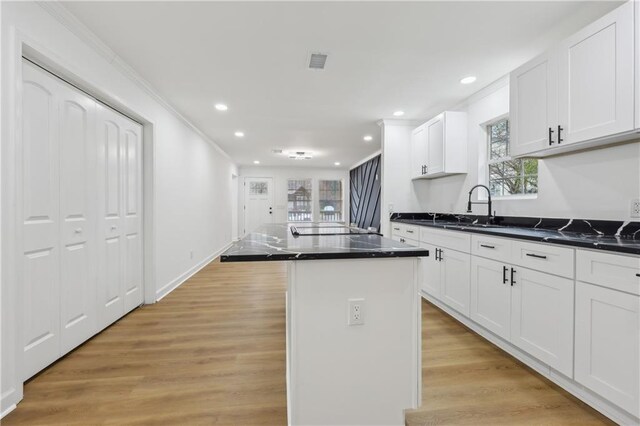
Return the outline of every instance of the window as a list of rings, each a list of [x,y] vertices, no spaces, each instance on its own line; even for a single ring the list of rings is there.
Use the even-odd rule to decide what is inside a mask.
[[[492,196],[503,197],[518,195],[537,194],[538,190],[538,163],[536,159],[511,159],[510,155],[509,136],[509,121],[505,118],[487,126],[488,142],[488,168],[489,174],[488,179],[490,191]]]
[[[250,195],[268,195],[268,186],[267,182],[257,182],[253,181],[251,182],[250,183]]]
[[[322,222],[339,222],[343,221],[343,205],[342,182],[341,180],[319,180],[319,205],[320,211],[319,220]]]
[[[292,222],[303,221],[312,221],[312,183],[311,179],[288,179],[288,221]]]

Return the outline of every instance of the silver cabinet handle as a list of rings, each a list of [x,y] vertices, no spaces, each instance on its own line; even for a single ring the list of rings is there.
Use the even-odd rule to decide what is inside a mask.
[[[117,228],[117,226],[116,225],[112,225],[111,228],[111,230],[116,230]]]
[[[83,233],[82,232],[82,228],[77,228],[73,231],[77,234]]]

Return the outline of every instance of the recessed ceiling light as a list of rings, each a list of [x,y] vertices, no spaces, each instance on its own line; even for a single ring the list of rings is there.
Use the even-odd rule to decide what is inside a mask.
[[[254,160],[253,163],[256,164],[260,164],[260,161],[256,160]]]
[[[339,162],[335,162],[334,165],[336,166],[340,166],[341,163]]]
[[[469,77],[462,78],[460,81],[461,84],[470,84],[476,81],[477,78],[474,76],[467,76]]]
[[[235,136],[240,138],[244,137],[244,132],[240,131],[236,131],[234,134]]]
[[[371,141],[372,141],[373,137],[371,135],[367,135],[363,137],[363,140],[368,142]]]
[[[404,115],[404,111],[398,110],[393,113],[393,115],[397,117],[402,116]]]
[[[228,110],[228,106],[224,104],[220,103],[216,104],[215,103],[215,108],[219,111],[226,111]]]

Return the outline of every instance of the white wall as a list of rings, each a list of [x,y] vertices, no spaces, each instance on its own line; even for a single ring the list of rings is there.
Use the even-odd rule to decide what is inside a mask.
[[[575,153],[539,160],[539,193],[536,199],[495,200],[494,207],[498,215],[623,220],[629,220],[629,204],[631,199],[640,198],[640,140],[632,143],[583,152]],[[412,183],[408,181],[407,185],[412,188],[412,193],[404,201],[410,205],[417,199],[417,211],[465,213],[469,188],[478,183],[486,183],[485,170],[479,171],[480,158],[486,154],[486,134],[483,127],[487,122],[509,113],[509,93],[508,80],[504,78],[478,92],[461,105],[451,108],[455,110],[467,111],[469,144],[468,150],[469,174],[429,180],[418,180]],[[474,214],[485,214],[486,206],[474,206]]]
[[[381,216],[380,232],[384,235],[390,236],[389,220],[390,214],[394,212],[411,212],[420,211],[419,199],[412,186],[411,175],[411,132],[420,123],[407,120],[383,120],[380,124],[381,128],[382,152]]]
[[[243,182],[245,177],[269,177],[273,178],[274,188],[274,223],[281,223],[287,222],[287,197],[288,179],[313,179],[312,194],[313,203],[316,203],[316,210],[319,195],[318,186],[318,180],[343,180],[343,200],[345,222],[348,222],[349,212],[348,213],[349,201],[349,174],[348,170],[337,168],[327,169],[323,168],[301,167],[266,167],[256,166],[252,167],[244,166],[239,169],[240,178],[238,182],[240,186],[238,194],[239,210],[238,208],[239,216],[238,220],[239,226],[239,236],[244,235],[244,209],[243,211],[244,199]]]
[[[7,125],[13,120],[10,109],[12,100],[5,95],[15,82],[9,80],[10,72],[18,58],[14,57],[14,34],[26,38],[46,55],[81,79],[84,85],[94,87],[152,124],[155,172],[154,188],[155,240],[155,286],[152,290],[159,298],[184,279],[188,273],[225,247],[231,240],[231,207],[232,173],[236,172],[236,167],[224,153],[194,128],[181,119],[140,84],[116,65],[118,60],[98,41],[79,36],[83,32],[68,22],[63,26],[64,16],[57,18],[49,11],[51,6],[42,7],[33,2],[1,2],[2,101],[2,189],[1,196],[3,245],[9,240],[5,238],[15,226],[10,203],[12,186],[10,136]],[[6,275],[7,268],[13,261],[3,246],[2,270],[2,375],[3,409],[21,397],[21,385],[11,394],[11,389],[18,381],[14,374],[12,354],[16,344],[8,326],[16,321],[12,311],[15,291],[12,285],[16,282]]]

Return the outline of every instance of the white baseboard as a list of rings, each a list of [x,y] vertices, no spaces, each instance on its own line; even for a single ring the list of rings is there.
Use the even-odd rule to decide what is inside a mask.
[[[233,242],[230,242],[222,248],[209,255],[203,260],[179,276],[156,291],[156,303],[177,288],[194,275],[210,263],[231,246]]]
[[[5,416],[11,412],[16,408],[16,404],[12,404],[3,411],[0,414],[0,419],[5,417]]]
[[[509,354],[590,406],[620,425],[640,425],[640,419],[599,396],[572,379],[564,375],[515,346],[492,333],[480,325],[444,304],[440,301],[427,293],[420,291],[420,295],[425,299],[460,322],[468,328]]]

